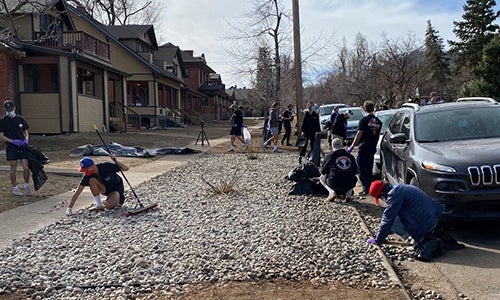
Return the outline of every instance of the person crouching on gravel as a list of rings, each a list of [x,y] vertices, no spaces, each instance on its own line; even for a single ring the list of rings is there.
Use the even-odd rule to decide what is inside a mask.
[[[393,223],[398,216],[404,228],[415,241],[415,251],[414,255],[417,260],[424,261],[430,261],[444,253],[445,250],[454,250],[466,248],[464,245],[459,243],[438,225],[439,219],[444,210],[444,206],[440,204],[417,187],[412,185],[404,184],[392,185],[385,181],[377,180],[371,183],[369,194],[374,197],[377,204],[380,198],[385,199],[386,207],[383,213],[377,234],[375,238],[368,238],[367,243],[381,245],[392,231]]]
[[[357,172],[357,165],[354,156],[349,153],[344,149],[343,140],[339,138],[334,138],[331,143],[332,152],[326,155],[321,168],[320,182],[328,191],[330,195],[326,198],[326,202],[332,202],[337,196],[344,195],[346,202],[352,200],[353,190],[358,180],[356,176]]]
[[[72,208],[81,193],[86,186],[90,187],[91,192],[95,199],[96,205],[90,208],[89,211],[101,211],[105,209],[112,209],[123,204],[125,199],[124,192],[124,187],[122,178],[118,174],[117,172],[130,170],[128,166],[118,161],[115,154],[111,154],[110,157],[116,163],[106,162],[102,162],[95,164],[91,158],[85,157],[80,160],[80,166],[78,169],[79,172],[83,172],[84,174],[76,190],[75,191],[67,208],[66,213],[69,216],[73,214]],[[101,194],[108,196],[103,204],[101,199]]]

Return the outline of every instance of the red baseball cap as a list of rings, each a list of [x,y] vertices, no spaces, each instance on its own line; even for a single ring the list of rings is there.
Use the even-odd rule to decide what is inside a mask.
[[[384,184],[381,180],[377,180],[372,182],[370,187],[369,190],[369,194],[373,197],[375,198],[375,202],[378,206],[379,202],[379,198],[380,194],[383,190],[384,186]]]

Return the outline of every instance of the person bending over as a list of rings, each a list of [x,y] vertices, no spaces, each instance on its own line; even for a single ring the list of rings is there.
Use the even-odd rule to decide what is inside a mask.
[[[95,164],[91,158],[85,157],[80,160],[80,166],[78,169],[79,172],[83,172],[84,174],[80,182],[71,199],[66,211],[66,215],[72,215],[73,213],[72,209],[79,196],[85,187],[89,187],[96,201],[96,205],[90,208],[89,211],[98,211],[106,209],[112,209],[123,204],[125,199],[124,194],[124,187],[122,178],[118,174],[117,172],[130,170],[128,166],[118,161],[115,154],[109,155],[114,162],[102,162]],[[106,200],[103,202],[101,198],[101,194],[107,196]]]

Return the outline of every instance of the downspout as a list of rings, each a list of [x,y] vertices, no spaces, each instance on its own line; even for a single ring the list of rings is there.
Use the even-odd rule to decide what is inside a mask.
[[[103,68],[101,74],[101,78],[102,88],[101,86],[103,105],[102,104],[103,114],[103,132],[106,132],[108,128],[106,120],[107,120],[106,109],[106,108],[109,104],[109,98],[107,102],[106,100],[109,94],[107,90],[105,88],[105,80],[104,75],[105,71]]]
[[[69,114],[69,132],[71,133],[75,132],[74,124],[73,103],[73,92],[72,79],[72,75],[71,70],[72,72],[71,64],[74,60],[76,63],[76,54],[73,54],[69,56],[68,63],[68,89],[69,93],[68,98],[69,104],[68,102]],[[63,128],[62,119],[62,109],[60,112],[60,123],[61,129]]]
[[[157,85],[158,83],[157,78],[157,74],[153,73],[153,86],[154,92],[153,90],[154,98],[154,115],[155,125],[156,127],[159,126],[159,123],[157,110],[159,105],[158,104],[158,89]]]

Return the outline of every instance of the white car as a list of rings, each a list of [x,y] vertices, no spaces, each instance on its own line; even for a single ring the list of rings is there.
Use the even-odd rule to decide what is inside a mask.
[[[397,110],[395,109],[390,109],[388,110],[384,110],[376,111],[375,114],[382,122],[382,127],[380,132],[380,136],[376,147],[376,152],[374,156],[374,162],[372,170],[372,174],[377,177],[380,177],[382,164],[380,157],[380,145],[382,138],[382,137],[393,117]]]
[[[339,113],[343,114],[348,113],[349,117],[347,124],[347,138],[348,143],[354,140],[358,127],[359,121],[362,118],[366,115],[365,111],[362,108],[358,107],[345,107],[339,109]]]
[[[320,106],[318,111],[319,117],[320,126],[322,135],[325,136],[327,135],[328,131],[329,130],[325,128],[325,126],[330,120],[330,116],[336,106],[340,108],[344,107],[348,107],[347,106],[346,104],[326,104]]]

